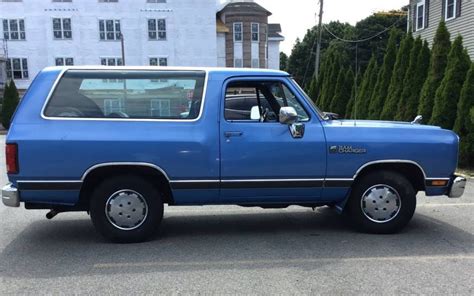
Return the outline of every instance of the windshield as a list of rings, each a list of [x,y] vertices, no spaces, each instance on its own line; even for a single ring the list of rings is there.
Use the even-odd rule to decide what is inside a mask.
[[[292,77],[292,80],[294,84],[305,97],[308,102],[312,105],[318,114],[322,119],[327,120],[327,116],[319,109],[313,101]]]

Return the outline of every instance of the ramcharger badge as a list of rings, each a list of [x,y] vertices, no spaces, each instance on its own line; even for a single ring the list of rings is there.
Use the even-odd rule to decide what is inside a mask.
[[[342,154],[366,154],[368,149],[350,146],[344,146],[340,145],[342,146],[330,146],[330,148],[329,150],[331,154],[337,154],[335,153]]]

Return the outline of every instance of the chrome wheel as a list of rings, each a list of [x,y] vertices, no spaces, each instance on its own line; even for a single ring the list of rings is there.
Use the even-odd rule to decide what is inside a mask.
[[[362,211],[367,218],[372,221],[378,223],[386,223],[392,220],[399,214],[401,207],[401,199],[399,194],[392,186],[381,184],[370,187],[363,195],[361,201],[361,207]]]
[[[105,210],[105,214],[109,222],[115,227],[122,230],[133,230],[141,226],[147,217],[148,211],[148,207],[145,198],[139,193],[133,190],[125,189],[126,190],[121,190],[114,193],[107,199]]]

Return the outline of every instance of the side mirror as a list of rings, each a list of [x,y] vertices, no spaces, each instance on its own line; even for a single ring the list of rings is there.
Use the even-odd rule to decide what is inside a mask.
[[[412,124],[421,124],[422,120],[423,120],[423,116],[422,115],[418,115],[411,123]]]
[[[250,119],[253,120],[260,120],[261,118],[260,110],[259,106],[253,106],[251,110]]]
[[[330,112],[324,112],[324,115],[328,118],[330,119],[328,120],[338,120],[340,118],[339,114],[334,113]]]
[[[282,107],[280,108],[279,117],[279,122],[282,124],[292,125],[293,124],[297,121],[298,117],[296,110],[292,107]]]

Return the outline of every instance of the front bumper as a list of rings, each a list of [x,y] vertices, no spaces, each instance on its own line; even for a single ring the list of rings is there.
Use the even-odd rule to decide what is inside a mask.
[[[467,181],[466,178],[459,176],[455,176],[451,186],[449,192],[448,196],[451,198],[457,198],[461,197],[464,193]]]
[[[2,201],[5,206],[12,207],[19,207],[20,205],[20,201],[18,189],[14,187],[10,184],[8,184],[2,188]]]

